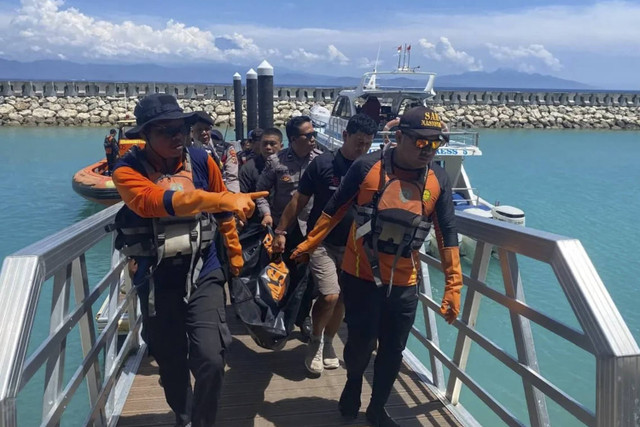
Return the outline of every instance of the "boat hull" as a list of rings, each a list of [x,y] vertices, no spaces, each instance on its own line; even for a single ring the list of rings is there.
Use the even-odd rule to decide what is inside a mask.
[[[119,194],[113,183],[111,176],[103,175],[107,168],[107,160],[103,159],[78,171],[72,178],[72,187],[75,192],[84,198],[93,202],[108,206],[118,203],[121,199]]]

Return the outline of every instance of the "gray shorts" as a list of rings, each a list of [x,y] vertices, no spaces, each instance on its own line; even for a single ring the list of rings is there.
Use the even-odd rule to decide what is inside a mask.
[[[311,254],[309,265],[318,290],[323,295],[340,294],[340,288],[338,280],[338,273],[341,267],[343,257],[345,248],[336,246],[327,243],[323,243]]]

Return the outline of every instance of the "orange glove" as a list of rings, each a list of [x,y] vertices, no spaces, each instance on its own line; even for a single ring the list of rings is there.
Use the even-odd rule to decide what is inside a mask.
[[[236,228],[235,222],[235,218],[231,217],[218,223],[218,229],[224,238],[224,242],[226,247],[230,265],[230,271],[233,276],[237,277],[240,273],[244,264],[242,250]]]
[[[178,191],[173,194],[172,199],[173,206],[176,216],[191,216],[201,212],[219,213],[222,212],[230,212],[238,216],[241,221],[246,222],[247,218],[253,214],[255,207],[254,200],[259,198],[268,196],[269,192],[239,193],[232,193],[227,191],[218,193],[214,193],[201,190],[193,191]]]
[[[299,262],[303,262],[303,255],[308,255],[313,252],[329,233],[339,220],[335,220],[324,211],[317,221],[312,231],[307,236],[306,240],[299,244],[291,254],[290,258]]]
[[[445,247],[440,252],[443,268],[445,275],[445,289],[440,311],[444,316],[446,321],[450,324],[456,319],[460,311],[460,294],[463,283],[461,267],[458,247]]]

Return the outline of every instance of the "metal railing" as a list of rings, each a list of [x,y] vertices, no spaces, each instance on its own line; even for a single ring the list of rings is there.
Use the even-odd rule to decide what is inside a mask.
[[[120,204],[100,212],[28,247],[6,258],[0,274],[0,358],[0,426],[24,425],[18,421],[17,396],[41,368],[45,368],[41,425],[53,426],[59,425],[64,411],[82,383],[86,380],[90,407],[82,425],[110,426],[115,425],[145,348],[138,340],[141,319],[137,309],[135,288],[131,286],[125,273],[126,260],[114,250],[109,272],[90,290],[85,254],[108,235],[103,226],[113,221]],[[48,335],[31,354],[27,355],[37,310],[45,282],[52,277],[53,283]],[[69,380],[65,383],[65,356],[71,332],[78,327],[83,360],[74,370]],[[108,321],[103,331],[97,335],[94,323],[93,305],[106,294],[108,298]],[[123,343],[118,345],[118,321],[127,312],[131,328]],[[69,306],[71,292],[75,297],[75,306]],[[104,363],[104,376],[102,373],[100,355]]]
[[[470,273],[464,276],[466,293],[460,318],[452,324],[458,330],[452,358],[440,346],[436,317],[440,304],[433,299],[427,273],[425,277],[427,285],[420,294],[425,324],[424,334],[414,325],[412,333],[428,352],[428,359],[420,360],[408,350],[404,353],[411,366],[429,380],[429,386],[466,425],[478,425],[477,419],[464,408],[460,392],[465,386],[509,426],[543,426],[551,424],[546,402],[549,398],[586,425],[600,427],[637,425],[640,415],[640,350],[579,241],[493,220],[487,220],[457,212],[458,231],[478,241]],[[83,381],[87,383],[90,406],[83,425],[112,426],[116,423],[145,348],[137,339],[141,321],[135,302],[135,291],[130,287],[121,295],[122,284],[126,284],[125,260],[114,251],[110,271],[90,290],[85,253],[108,235],[103,227],[112,221],[118,209],[118,204],[5,258],[0,278],[0,399],[0,426],[19,426],[16,398],[41,367],[45,367],[41,425],[58,425],[67,406]],[[576,400],[540,373],[531,326],[531,321],[595,357],[595,412]],[[577,329],[547,315],[526,304],[517,256],[523,256],[550,266],[582,330]],[[488,392],[467,369],[472,344],[479,346],[521,379],[529,420],[520,420],[502,403]],[[508,309],[515,344],[515,356],[499,347],[476,328],[482,296]],[[29,356],[27,351],[44,283],[51,277],[53,281],[49,334]],[[79,329],[83,359],[65,384],[64,366],[67,338],[76,325]],[[498,249],[504,293],[486,283],[492,248]],[[97,336],[92,307],[103,294],[108,294],[108,320],[103,331]],[[117,326],[125,312],[132,328],[118,348]],[[433,268],[442,269],[439,260],[423,253],[422,260]],[[75,295],[76,307],[68,308],[71,291]],[[104,359],[104,376],[100,369],[100,354]],[[450,376],[445,383],[445,368]]]
[[[546,426],[551,424],[546,403],[549,398],[585,425],[601,427],[640,425],[640,349],[613,302],[586,252],[578,240],[457,212],[458,232],[478,241],[469,276],[464,274],[466,293],[459,318],[451,325],[457,329],[455,349],[451,358],[440,348],[436,318],[441,304],[433,299],[427,267],[424,290],[419,294],[425,321],[425,334],[414,325],[412,333],[429,353],[429,361],[420,361],[409,351],[405,352],[414,369],[424,372],[430,381],[432,390],[446,402],[450,410],[468,424],[478,424],[460,402],[461,388],[465,386],[509,426]],[[595,356],[595,413],[555,385],[540,372],[531,326],[531,322]],[[582,330],[576,329],[527,305],[517,255],[550,265]],[[472,344],[479,346],[510,371],[521,378],[529,420],[520,420],[504,405],[489,393],[466,369]],[[482,297],[489,299],[508,310],[517,354],[512,355],[493,342],[476,328]],[[485,283],[493,247],[498,250],[504,293]],[[439,259],[421,253],[423,262],[442,271]],[[449,371],[448,382],[444,381],[444,368]]]

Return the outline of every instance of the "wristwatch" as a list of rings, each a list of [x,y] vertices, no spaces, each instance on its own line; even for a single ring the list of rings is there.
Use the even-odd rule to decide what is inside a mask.
[[[275,229],[274,232],[275,235],[285,235],[285,236],[287,235],[287,231],[285,230],[283,230]]]

